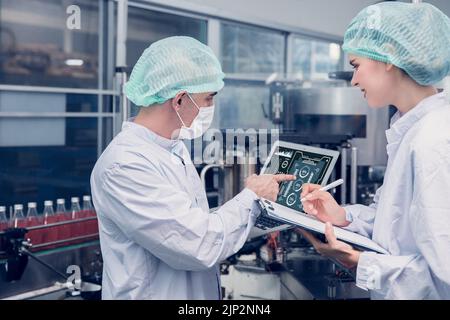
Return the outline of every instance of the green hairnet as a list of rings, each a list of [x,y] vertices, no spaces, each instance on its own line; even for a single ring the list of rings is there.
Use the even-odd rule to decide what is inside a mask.
[[[210,48],[193,38],[184,36],[176,36],[163,39],[156,42],[149,46],[143,53],[133,68],[129,81],[125,85],[124,89],[128,99],[138,106],[148,106],[162,103],[172,98],[180,91],[186,91],[190,93],[216,92],[222,89],[224,85],[223,79],[225,75],[222,71],[220,63]]]
[[[351,22],[344,36],[343,50],[348,53],[395,65],[404,70],[413,80],[422,85],[435,84],[450,74],[450,19],[436,7],[427,3],[412,3],[386,2],[372,5],[362,10]]]

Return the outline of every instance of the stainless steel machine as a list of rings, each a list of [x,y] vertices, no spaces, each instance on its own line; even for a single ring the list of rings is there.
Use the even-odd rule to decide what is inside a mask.
[[[371,202],[377,188],[381,185],[387,160],[385,130],[388,130],[391,109],[387,107],[375,109],[369,107],[359,89],[350,87],[348,81],[338,80],[333,80],[326,82],[303,84],[305,83],[276,83],[271,85],[272,95],[271,109],[280,110],[280,106],[272,102],[282,100],[281,112],[272,112],[274,122],[279,123],[282,129],[281,139],[331,148],[341,150],[340,162],[337,166],[336,174],[343,178],[346,182],[336,197],[341,204],[354,203],[360,203],[367,204]]]
[[[279,139],[292,142],[339,150],[340,156],[330,181],[343,178],[345,183],[333,196],[342,204],[369,204],[372,200],[376,190],[382,183],[387,160],[385,131],[389,126],[389,120],[392,112],[390,108],[373,109],[368,106],[360,91],[349,85],[350,74],[341,73],[333,76],[334,80],[315,82],[298,82],[280,81],[270,84],[270,100],[264,108],[264,112],[279,129]],[[369,294],[355,286],[354,270],[348,270],[319,255],[306,240],[291,230],[261,239],[250,239],[240,252],[229,260],[230,265],[223,269],[228,298],[257,298],[277,297],[281,299],[369,299]],[[218,205],[229,199],[242,189],[244,176],[256,172],[262,161],[258,159],[256,166],[234,164],[228,166],[217,164],[204,167],[201,177],[209,189],[206,173],[213,167],[216,172],[219,194],[225,194]],[[253,259],[241,261],[240,256],[254,255]],[[251,152],[245,148],[241,153],[245,159]],[[246,279],[254,279],[253,282],[243,283]],[[268,280],[271,286],[259,282]],[[265,288],[260,290],[249,290],[253,288]],[[277,275],[278,283],[272,276]],[[233,267],[232,272],[226,270]]]
[[[344,178],[345,183],[334,197],[342,204],[369,204],[372,200],[376,190],[382,183],[387,160],[385,131],[388,129],[392,108],[370,108],[359,89],[351,87],[347,80],[336,80],[309,82],[298,82],[280,81],[270,84],[270,100],[264,108],[264,113],[279,129],[279,139],[299,143],[340,150],[340,156],[334,175],[330,179]],[[264,159],[259,159],[257,152],[244,144],[234,145],[230,151],[230,143],[224,147],[225,158],[231,154],[237,161],[211,164],[203,168],[201,176],[208,190],[212,188],[213,180],[207,181],[207,177],[215,176],[214,188],[218,189],[218,205],[222,204],[238,193],[244,186],[245,177],[253,173],[257,173]],[[264,141],[257,141],[258,148],[263,144],[270,144],[274,139],[269,138]],[[216,175],[206,174],[212,168]]]

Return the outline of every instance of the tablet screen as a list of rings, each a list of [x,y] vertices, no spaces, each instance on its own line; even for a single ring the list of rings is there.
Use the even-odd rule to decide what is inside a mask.
[[[301,150],[297,150],[281,146],[277,146],[264,173],[283,173],[295,175],[297,179],[293,181],[285,181],[280,184],[280,191],[276,202],[287,207],[300,211],[302,211],[302,203],[300,200],[300,196],[303,184],[306,183],[320,184],[325,183],[324,178],[332,162],[333,156],[327,155]]]

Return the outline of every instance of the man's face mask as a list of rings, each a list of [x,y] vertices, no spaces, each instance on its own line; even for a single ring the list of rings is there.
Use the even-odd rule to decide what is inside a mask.
[[[188,92],[187,95],[192,102],[199,111],[197,115],[192,122],[190,127],[187,127],[177,111],[176,110],[177,115],[181,122],[182,126],[179,132],[178,139],[189,139],[189,140],[197,138],[203,135],[207,130],[210,126],[212,122],[214,114],[214,105],[208,107],[204,107],[200,108],[190,95]]]

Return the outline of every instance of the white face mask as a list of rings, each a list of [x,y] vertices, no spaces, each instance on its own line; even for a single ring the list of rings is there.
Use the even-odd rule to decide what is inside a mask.
[[[189,140],[197,138],[204,134],[210,126],[212,122],[214,114],[214,105],[208,107],[204,107],[200,108],[192,98],[189,94],[187,94],[190,99],[199,111],[199,112],[192,122],[190,127],[186,127],[185,123],[181,118],[177,111],[176,112],[180,120],[183,125],[180,129],[178,139],[189,139]]]

